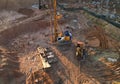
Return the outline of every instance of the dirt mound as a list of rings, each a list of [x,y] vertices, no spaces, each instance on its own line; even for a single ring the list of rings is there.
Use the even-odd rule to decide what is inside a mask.
[[[106,34],[102,28],[95,26],[93,28],[88,31],[90,32],[87,32],[86,37],[87,38],[93,38],[91,39],[96,38],[99,40],[99,47],[105,49],[109,47],[108,42],[108,40]]]
[[[22,8],[21,7],[18,11],[19,13],[29,16],[31,16],[34,12],[32,9]]]

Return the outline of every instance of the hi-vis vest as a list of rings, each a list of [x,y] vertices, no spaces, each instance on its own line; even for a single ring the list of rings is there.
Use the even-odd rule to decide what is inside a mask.
[[[76,56],[82,56],[82,51],[80,47],[77,47],[76,50]]]

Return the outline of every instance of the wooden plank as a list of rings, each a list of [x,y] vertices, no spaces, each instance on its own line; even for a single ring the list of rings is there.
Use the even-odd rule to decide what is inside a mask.
[[[39,55],[41,59],[43,66],[44,69],[49,68],[52,66],[47,62],[45,60],[41,55]]]

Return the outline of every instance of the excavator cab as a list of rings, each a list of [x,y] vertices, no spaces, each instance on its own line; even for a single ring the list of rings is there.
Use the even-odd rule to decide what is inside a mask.
[[[67,31],[63,32],[65,33],[60,33],[58,36],[57,41],[59,45],[71,44],[72,42],[72,36],[71,32]]]

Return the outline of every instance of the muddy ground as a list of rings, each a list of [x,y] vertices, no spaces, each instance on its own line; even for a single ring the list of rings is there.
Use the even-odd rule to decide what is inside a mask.
[[[87,24],[87,20],[81,12],[74,13],[64,12],[64,14],[68,14],[68,16],[63,17],[59,22],[59,27],[61,27],[63,31],[64,30],[70,30],[73,35],[72,43],[70,46],[66,45],[64,46],[60,46],[56,44],[51,44],[51,36],[52,34],[50,25],[48,19],[50,18],[49,15],[39,20],[34,21],[23,24],[20,25],[13,28],[10,28],[0,33],[1,37],[0,42],[0,63],[1,61],[0,70],[0,83],[3,84],[33,84],[28,78],[34,73],[32,72],[37,72],[37,75],[41,76],[42,80],[42,82],[36,83],[34,84],[113,84],[116,82],[120,81],[120,66],[119,62],[114,62],[116,63],[110,62],[106,59],[110,57],[114,57],[117,59],[119,55],[118,52],[114,46],[114,44],[115,44],[119,43],[115,40],[110,38],[109,35],[105,35],[106,40],[107,38],[107,49],[104,49],[100,48],[100,41],[99,36],[95,36],[98,34],[94,34],[91,37],[91,32],[96,33],[91,31],[95,29],[94,28],[90,28]],[[41,62],[37,56],[37,48],[38,46],[43,47],[49,47],[55,54],[58,60],[58,62],[53,64],[51,68],[47,70],[42,70],[42,66]],[[84,40],[88,40],[88,44],[89,46],[92,50],[91,54],[83,61],[78,61],[75,57],[75,45],[76,41],[86,41]],[[99,32],[97,33],[101,33],[97,35],[102,35],[103,32]],[[70,28],[66,28],[66,26],[70,26]],[[30,79],[34,82],[36,80]],[[113,42],[115,43],[111,43],[111,41]],[[42,76],[40,75],[43,74]]]

